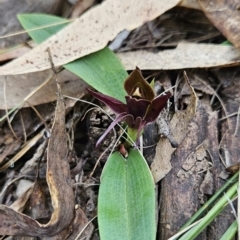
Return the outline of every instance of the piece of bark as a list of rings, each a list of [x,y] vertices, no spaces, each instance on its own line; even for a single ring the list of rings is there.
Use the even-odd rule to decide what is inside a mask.
[[[212,111],[208,102],[201,101],[195,117],[189,125],[187,136],[180,146],[176,151],[171,160],[173,167],[171,171],[163,180],[161,184],[160,201],[160,210],[159,231],[160,235],[158,239],[167,239],[175,234],[186,222],[200,207],[200,201],[203,200],[203,192],[201,187],[206,175],[206,170],[211,172],[213,178],[212,185],[208,187],[215,192],[224,183],[219,177],[220,172],[224,169],[220,160],[219,161],[217,122],[217,113]],[[216,220],[214,224],[214,229],[217,233],[217,237],[213,238],[209,238],[211,233],[212,225],[200,235],[197,239],[218,239],[232,220],[226,220],[226,215],[224,215],[224,222],[221,218]],[[206,151],[206,155],[199,154],[199,149],[203,146]],[[190,159],[191,157],[193,161],[191,165],[186,165],[186,159]],[[199,158],[205,158],[205,166],[202,160]],[[182,169],[183,165],[186,170]]]
[[[176,152],[172,160],[173,169],[162,182],[161,186],[160,201],[161,205],[160,212],[160,223],[159,225],[160,239],[167,239],[176,233],[195,212],[199,209],[201,201],[205,201],[221,187],[225,183],[220,177],[220,173],[224,171],[224,167],[219,157],[218,137],[218,113],[212,111],[208,99],[202,99],[200,108],[198,108],[196,116],[190,126],[188,136]],[[228,206],[197,239],[201,240],[208,239],[215,240],[219,239],[233,221],[234,217]],[[206,157],[205,163],[207,163],[207,172],[200,168],[205,166],[199,163]],[[211,174],[210,179],[206,182],[209,172]]]
[[[160,209],[159,232],[160,234],[159,239],[167,239],[176,233],[199,207],[198,186],[202,180],[204,173],[198,174],[193,168],[192,172],[183,170],[182,166],[191,153],[194,153],[197,147],[201,145],[207,137],[208,129],[202,126],[207,126],[208,122],[208,116],[205,107],[200,103],[197,109],[196,115],[189,125],[187,136],[173,155],[171,161],[173,167],[170,173],[162,180],[160,196]],[[206,233],[202,233],[200,239],[206,239]]]

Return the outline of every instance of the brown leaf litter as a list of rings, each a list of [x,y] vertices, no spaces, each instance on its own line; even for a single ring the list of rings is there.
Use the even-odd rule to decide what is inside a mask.
[[[0,209],[1,213],[0,218],[0,232],[4,235],[23,235],[44,237],[45,236],[53,236],[57,235],[61,236],[62,231],[65,239],[66,235],[70,236],[73,231],[76,235],[74,228],[70,227],[72,222],[74,221],[75,215],[75,199],[71,183],[70,171],[68,161],[68,154],[67,137],[65,127],[65,107],[63,98],[59,95],[55,113],[55,118],[51,132],[51,135],[49,139],[47,154],[48,159],[47,164],[47,182],[49,189],[53,210],[50,221],[46,224],[42,224],[30,217],[14,210],[10,207],[1,204]],[[79,214],[75,216],[79,218]]]

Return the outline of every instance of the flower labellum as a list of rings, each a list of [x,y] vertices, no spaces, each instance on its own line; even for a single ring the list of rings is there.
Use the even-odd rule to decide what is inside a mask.
[[[167,93],[164,95],[160,95],[156,97],[154,92],[151,86],[143,77],[139,68],[136,68],[127,78],[124,83],[124,87],[128,95],[126,97],[126,104],[116,99],[106,95],[92,91],[93,90],[87,89],[89,93],[99,100],[104,103],[117,115],[116,119],[112,122],[106,131],[101,137],[98,141],[96,145],[98,145],[105,137],[114,126],[119,122],[123,120],[127,123],[128,127],[128,134],[131,139],[135,142],[137,142],[143,131],[144,126],[149,123],[154,122],[166,104],[171,94]]]

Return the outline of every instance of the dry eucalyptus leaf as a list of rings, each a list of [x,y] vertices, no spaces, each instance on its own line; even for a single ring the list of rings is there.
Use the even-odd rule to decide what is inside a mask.
[[[240,5],[238,0],[230,0],[226,1],[218,0],[198,0],[199,3],[202,9],[205,14],[209,19],[219,30],[236,48],[240,50],[240,18],[239,9]]]
[[[189,83],[188,83],[191,90],[191,100],[186,110],[176,112],[170,122],[169,127],[172,136],[174,140],[180,144],[184,139],[187,133],[189,123],[195,115],[196,111],[197,103],[197,97],[195,93],[193,88],[191,87]],[[171,169],[172,168],[170,160],[172,155],[175,150],[171,145],[168,139],[164,138],[161,138],[157,145],[156,149],[156,153],[155,157],[151,166],[151,171],[153,175],[154,179],[156,183],[162,179]]]
[[[144,23],[157,17],[166,11],[178,4],[180,0],[161,0],[150,0],[137,2],[134,0],[127,0],[117,1],[107,0],[98,6],[89,10],[78,19],[34,49],[25,55],[0,68],[0,75],[11,75],[27,73],[49,69],[51,68],[46,50],[49,48],[52,54],[53,62],[56,67],[63,65],[86,55],[97,51],[105,47],[109,41],[113,40],[117,35],[120,32],[124,30],[132,30],[140,26]]]
[[[68,153],[67,137],[65,129],[65,108],[63,99],[59,96],[56,109],[54,121],[48,147],[47,156],[47,181],[51,198],[53,209],[52,215],[50,221],[46,224],[41,224],[27,215],[15,211],[9,207],[1,204],[0,207],[0,233],[3,235],[17,235],[40,236],[38,237],[47,236],[53,236],[60,233],[72,223],[75,215],[75,199],[71,183],[70,171],[67,157]]]
[[[36,92],[35,89],[38,89],[46,80],[52,76],[52,70],[48,70],[46,71],[27,74],[23,74],[15,76],[14,75],[6,76],[0,76],[0,109],[9,109],[18,106],[21,102],[25,100],[27,96],[33,92],[35,92],[30,98],[26,100],[32,105],[37,105],[57,100],[57,92],[56,83],[54,79],[52,79],[46,84]],[[82,80],[74,74],[66,70],[65,70],[58,74],[58,78],[61,86],[63,94],[68,95],[74,97],[82,97],[88,84]],[[5,88],[5,94],[4,91],[4,80],[6,85]],[[4,95],[6,95],[6,102],[5,104]],[[27,103],[25,106],[29,106]]]
[[[185,43],[180,43],[176,49],[166,50],[156,53],[145,51],[139,51],[120,53],[117,54],[126,69],[129,70],[134,69],[136,65],[143,70],[147,69],[156,70],[163,69],[167,70],[172,69],[199,68],[217,67],[224,66],[235,65],[239,65],[240,61],[240,54],[238,50],[231,46],[227,46],[214,44]]]

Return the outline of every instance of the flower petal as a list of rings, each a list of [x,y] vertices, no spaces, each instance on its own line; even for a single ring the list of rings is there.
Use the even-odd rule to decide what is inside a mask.
[[[151,103],[148,109],[145,118],[144,116],[144,120],[148,123],[155,121],[162,110],[166,104],[171,95],[172,94],[168,93],[165,95],[161,95],[154,99]]]
[[[139,99],[133,98],[129,96],[124,97],[126,98],[127,105],[128,111],[129,114],[133,115],[134,119],[138,118],[136,117],[140,117],[142,118],[146,115],[148,107],[149,107],[151,102],[147,100],[143,99]]]
[[[124,113],[119,114],[109,126],[102,136],[99,138],[96,144],[96,146],[98,146],[106,136],[114,127],[115,125],[128,115],[126,112],[122,112]]]
[[[154,99],[155,95],[155,94],[151,86],[143,77],[139,68],[137,66],[136,68],[129,76],[125,81],[124,83],[124,87],[129,96],[134,96],[134,93],[137,92],[137,96],[144,99],[151,101]],[[140,93],[140,97],[139,95]]]
[[[88,92],[100,101],[106,104],[114,113],[119,114],[124,113],[122,112],[127,112],[127,105],[116,99],[111,97],[104,94],[99,93],[95,92],[88,88],[87,87]]]

